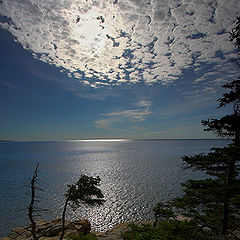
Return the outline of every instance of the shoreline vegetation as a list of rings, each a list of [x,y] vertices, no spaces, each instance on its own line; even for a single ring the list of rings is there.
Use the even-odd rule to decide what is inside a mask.
[[[104,232],[91,231],[91,223],[86,219],[70,221],[66,219],[65,228],[64,240],[144,240],[156,239],[163,240],[181,240],[200,239],[204,239],[204,231],[209,232],[207,228],[201,232],[194,231],[190,219],[182,216],[177,216],[177,218],[166,221],[160,221],[158,227],[154,227],[154,220],[147,220],[128,222],[123,222]],[[61,233],[62,219],[53,219],[49,221],[41,219],[36,221],[38,240],[59,240]],[[31,226],[13,229],[9,234],[0,240],[32,240]],[[235,240],[240,239],[240,228],[228,234],[225,239]],[[216,239],[215,237],[210,239]]]
[[[63,239],[75,239],[75,240],[79,239],[93,240],[97,239],[102,240],[106,239],[107,240],[123,239],[123,234],[131,229],[131,226],[145,226],[143,225],[153,226],[154,222],[150,220],[146,220],[135,222],[124,222],[120,223],[111,229],[103,232],[92,231],[90,222],[86,218],[81,220],[76,220],[72,221],[66,220],[66,227],[64,237]],[[41,219],[36,221],[38,240],[57,240],[60,238],[62,221],[61,219],[53,219],[49,221]],[[10,233],[6,236],[0,239],[2,240],[10,240],[14,239],[19,240],[28,240],[32,239],[31,229],[31,225],[25,228],[24,227],[20,228],[12,229]]]

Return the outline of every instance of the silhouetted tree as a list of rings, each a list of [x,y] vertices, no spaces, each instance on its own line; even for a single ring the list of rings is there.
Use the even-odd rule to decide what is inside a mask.
[[[105,201],[104,198],[103,194],[100,188],[99,187],[100,183],[100,179],[97,175],[97,177],[90,177],[85,175],[81,175],[79,179],[75,184],[69,185],[67,191],[65,195],[66,198],[63,210],[62,217],[62,232],[60,238],[60,240],[62,240],[64,236],[65,226],[65,217],[66,211],[68,204],[74,209],[78,207],[83,203],[89,205],[101,205]]]
[[[200,227],[200,229],[206,227],[212,230],[215,235],[226,235],[228,229],[233,227],[239,217],[240,209],[239,210],[240,184],[239,174],[240,166],[240,148],[233,145],[230,145],[223,148],[215,148],[208,154],[200,154],[193,156],[186,156],[182,158],[185,163],[187,168],[203,171],[212,177],[202,180],[189,180],[181,185],[184,187],[184,197],[176,198],[172,201],[172,205],[180,210],[179,213],[189,216],[196,222],[196,226]],[[238,156],[238,160],[236,160],[236,156]]]
[[[27,207],[28,213],[28,217],[30,221],[31,232],[33,239],[34,240],[36,240],[40,238],[41,236],[41,232],[37,237],[36,230],[36,223],[35,218],[41,216],[42,213],[45,212],[49,212],[50,210],[39,207],[35,204],[40,202],[40,198],[39,194],[37,194],[39,191],[44,192],[43,187],[42,189],[41,184],[45,184],[47,183],[39,179],[38,175],[39,171],[39,163],[37,164],[30,182],[30,187],[31,191],[29,195],[30,195],[30,203]]]
[[[38,239],[36,235],[36,223],[34,219],[33,214],[35,210],[34,208],[35,198],[36,185],[38,173],[39,162],[36,167],[33,175],[31,179],[31,198],[30,203],[28,207],[28,216],[31,223],[31,231],[33,238],[33,240],[37,240]]]
[[[234,196],[239,193],[239,179],[236,178],[239,177],[240,145],[240,77],[238,79],[224,85],[223,87],[229,91],[223,94],[223,97],[218,99],[219,104],[219,108],[224,107],[229,104],[232,104],[233,113],[231,115],[227,115],[219,119],[213,119],[205,121],[202,121],[206,131],[212,131],[216,133],[220,136],[228,136],[233,138],[233,144],[226,148],[222,149],[225,161],[225,177],[224,175],[225,185],[226,185],[223,194],[224,197],[223,202],[223,213],[222,230],[222,234],[226,234],[228,229],[229,221],[229,217],[232,211],[231,201]],[[240,17],[237,17],[236,26],[230,34],[230,40],[235,42],[236,49],[238,54],[235,60],[239,68],[240,66],[240,25]],[[227,156],[224,155],[226,151],[228,152]],[[221,152],[220,148],[217,153]]]
[[[184,187],[184,196],[173,199],[168,205],[177,214],[181,214],[190,217],[195,224],[195,226],[200,231],[207,228],[211,240],[226,236],[229,230],[235,228],[240,215],[240,180],[239,176],[240,172],[240,78],[223,86],[227,91],[222,98],[218,99],[219,104],[219,108],[224,107],[229,104],[232,104],[233,113],[218,119],[210,119],[201,121],[207,131],[211,131],[220,136],[228,137],[232,138],[233,143],[223,148],[213,148],[210,153],[183,157],[183,161],[186,169],[190,168],[195,170],[199,170],[204,172],[211,177],[203,180],[189,180],[181,185]],[[234,42],[237,49],[238,57],[235,59],[239,67],[240,45],[240,17],[238,17],[235,27],[230,34],[230,40]],[[164,210],[161,214],[166,214],[166,208]]]

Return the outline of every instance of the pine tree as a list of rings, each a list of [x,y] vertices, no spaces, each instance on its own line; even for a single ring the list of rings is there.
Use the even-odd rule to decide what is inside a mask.
[[[186,169],[191,169],[205,172],[210,177],[202,180],[189,180],[182,184],[184,193],[182,197],[175,198],[167,204],[173,209],[175,214],[179,214],[190,217],[196,229],[208,234],[208,237],[203,235],[203,239],[212,239],[225,238],[230,231],[236,228],[240,221],[240,144],[240,78],[222,86],[228,91],[218,100],[219,104],[219,108],[232,104],[232,113],[219,119],[210,119],[202,121],[205,131],[211,131],[219,136],[232,138],[233,142],[227,146],[222,148],[213,148],[210,153],[183,157],[183,161]],[[235,60],[240,70],[240,17],[238,16],[236,26],[230,34],[230,41],[234,41],[238,56]]]
[[[103,194],[100,188],[99,189],[100,179],[97,175],[97,178],[84,175],[82,175],[79,179],[75,184],[69,185],[67,191],[65,195],[66,198],[63,210],[62,217],[62,232],[60,237],[59,240],[62,240],[64,236],[65,228],[65,216],[67,208],[68,204],[69,205],[74,209],[80,207],[81,203],[86,204],[91,206],[96,205],[100,205],[104,203],[105,202]]]
[[[218,99],[219,104],[219,108],[224,107],[229,104],[232,104],[233,112],[231,115],[227,115],[219,119],[213,119],[205,121],[201,121],[206,128],[205,131],[212,131],[216,133],[221,136],[229,136],[233,137],[233,144],[226,148],[229,154],[225,156],[225,173],[224,180],[225,188],[223,194],[223,211],[222,228],[221,232],[224,236],[226,234],[229,227],[229,222],[232,211],[232,206],[231,201],[235,194],[239,194],[239,190],[237,184],[239,184],[239,166],[240,156],[239,152],[240,146],[240,76],[238,79],[224,85],[222,86],[230,92],[224,93],[222,98]],[[240,71],[240,17],[238,17],[236,22],[236,26],[230,34],[230,41],[234,41],[238,55],[239,56],[235,59]],[[234,209],[235,213],[237,209]]]

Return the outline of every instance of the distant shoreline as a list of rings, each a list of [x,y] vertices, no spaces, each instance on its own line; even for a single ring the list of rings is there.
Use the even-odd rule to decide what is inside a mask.
[[[86,139],[60,140],[38,140],[0,140],[0,143],[17,143],[38,142],[96,142],[115,142],[134,141],[179,141],[201,141],[212,140],[214,141],[219,140],[219,141],[223,140],[232,141],[232,139],[222,138],[210,138],[192,139],[113,139],[108,138],[104,139]]]
[[[12,140],[0,140],[0,143],[4,142],[2,143],[7,142],[16,142]]]

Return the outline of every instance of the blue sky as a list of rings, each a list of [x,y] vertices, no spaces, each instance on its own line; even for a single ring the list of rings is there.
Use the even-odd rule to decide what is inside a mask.
[[[139,0],[91,1],[53,1],[49,0],[39,3],[33,0],[1,1],[0,11],[0,139],[25,140],[50,140],[106,138],[213,138],[213,134],[202,131],[201,120],[213,117],[218,117],[226,113],[227,109],[216,109],[217,105],[216,99],[220,97],[223,91],[221,87],[225,82],[233,80],[238,74],[231,60],[235,55],[233,43],[228,41],[230,31],[234,26],[236,16],[240,15],[240,0],[177,1]]]

